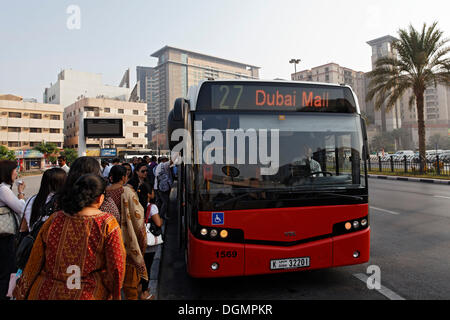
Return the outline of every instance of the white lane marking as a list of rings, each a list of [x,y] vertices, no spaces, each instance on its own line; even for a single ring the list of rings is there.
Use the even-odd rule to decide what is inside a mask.
[[[381,288],[379,289],[374,289],[376,290],[380,293],[386,297],[391,300],[407,300],[391,290],[381,285]],[[362,273],[358,273],[360,274],[353,274],[354,276],[366,284],[367,284],[367,280],[370,278],[368,276]]]
[[[450,197],[442,196],[433,196],[436,198],[441,198],[450,199]]]
[[[396,212],[395,212],[388,210],[383,209],[371,206],[370,207],[370,208],[378,211],[389,213],[395,215],[400,215],[400,213]]]

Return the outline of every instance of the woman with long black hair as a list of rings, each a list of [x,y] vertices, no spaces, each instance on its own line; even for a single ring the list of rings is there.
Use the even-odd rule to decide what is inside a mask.
[[[149,195],[150,197],[153,189],[150,185],[147,179],[147,174],[148,170],[146,162],[142,162],[137,164],[134,171],[133,176],[129,182],[128,182],[133,188],[136,192],[138,196],[140,203],[145,210],[147,208]]]
[[[29,199],[25,205],[24,218],[26,222],[26,229],[31,232],[33,227],[38,220],[44,221],[48,219],[48,214],[59,210],[60,205],[56,199],[55,195],[61,191],[64,186],[67,176],[65,171],[60,168],[52,168],[45,171],[42,177],[40,188],[37,194]],[[49,212],[43,212],[47,204],[51,205]],[[23,226],[21,231],[24,231]]]

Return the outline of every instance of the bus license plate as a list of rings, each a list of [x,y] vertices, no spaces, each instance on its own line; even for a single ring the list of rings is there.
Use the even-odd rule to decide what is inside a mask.
[[[288,269],[292,269],[308,267],[310,266],[310,257],[303,257],[299,258],[294,258],[275,260],[271,260],[271,270]]]

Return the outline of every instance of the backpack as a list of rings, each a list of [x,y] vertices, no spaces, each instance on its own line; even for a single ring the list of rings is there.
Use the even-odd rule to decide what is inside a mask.
[[[36,222],[34,222],[30,229],[31,230],[20,242],[17,248],[16,253],[16,263],[18,269],[24,270],[32,250],[34,242],[37,237],[42,226],[46,222],[42,219],[57,211],[57,203],[56,198],[57,197],[53,196],[50,201],[45,204],[41,209],[41,213],[39,217]]]
[[[158,190],[165,192],[170,191],[173,185],[173,180],[170,168],[168,168],[163,165],[162,164],[161,169],[161,170],[158,175]]]

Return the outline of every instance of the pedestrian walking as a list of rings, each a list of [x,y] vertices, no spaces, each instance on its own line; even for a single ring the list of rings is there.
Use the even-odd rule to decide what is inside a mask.
[[[129,300],[137,300],[139,296],[138,288],[141,279],[148,280],[147,271],[144,258],[144,254],[146,246],[145,212],[139,201],[138,196],[134,189],[129,185],[127,185],[127,173],[125,167],[121,166],[115,166],[111,169],[109,178],[111,184],[106,188],[106,193],[116,204],[121,214],[120,223],[127,255],[126,262],[126,271],[123,289],[125,298]]]
[[[62,195],[62,210],[52,215],[43,225],[34,244],[30,257],[13,293],[14,297],[19,300],[120,300],[125,271],[125,251],[121,231],[117,220],[110,214],[99,210],[105,197],[106,181],[97,174],[87,174],[78,178],[70,187],[70,192]]]
[[[76,180],[80,177],[85,174],[95,174],[100,175],[101,172],[99,162],[91,157],[79,157],[73,162],[66,181],[65,185],[63,189],[62,194],[69,194],[71,191],[71,187]],[[106,197],[102,204],[100,208],[101,211],[111,213],[119,222],[120,218],[120,213],[117,207],[114,202],[110,197]]]
[[[21,231],[32,231],[36,222],[41,221],[45,222],[49,218],[49,213],[53,213],[59,210],[61,207],[57,200],[55,195],[60,192],[61,192],[64,186],[67,176],[66,172],[61,168],[52,168],[45,171],[42,177],[39,190],[37,194],[29,198],[25,205],[21,228]]]
[[[122,166],[124,166],[126,170],[127,182],[131,179],[133,175],[133,171],[131,166],[130,163],[128,163],[124,162],[123,164],[122,162]]]
[[[58,158],[58,164],[62,170],[63,169],[66,173],[66,174],[68,173],[70,169],[67,165],[67,160],[65,156],[61,155]]]
[[[146,212],[145,220],[146,224],[153,223],[157,229],[161,229],[163,222],[159,214],[159,210],[155,203],[155,193],[153,189],[149,199],[149,203]],[[161,244],[157,244],[159,245],[147,246],[144,256],[144,258],[147,270],[148,279],[150,279],[151,268],[157,249]],[[141,282],[142,292],[140,296],[140,300],[153,300],[154,296],[149,292],[149,280],[142,279]]]
[[[154,185],[155,190],[158,190],[159,200],[161,204],[160,207],[160,215],[164,220],[168,220],[168,213],[170,197],[170,192],[173,185],[173,179],[172,174],[170,168],[171,163],[167,157],[163,157],[160,164],[156,167],[155,174],[155,187]]]
[[[143,208],[147,208],[148,203],[148,199],[152,192],[152,188],[147,179],[147,175],[148,169],[146,163],[142,162],[137,165],[132,178],[128,183],[132,186],[137,193],[140,202]]]
[[[19,230],[19,222],[22,217],[22,213],[25,206],[25,195],[23,192],[25,188],[25,183],[18,184],[18,193],[17,197],[12,191],[12,187],[17,180],[18,175],[17,170],[17,165],[16,161],[0,160],[0,300],[6,300],[11,274],[16,272],[15,253],[15,236]]]

